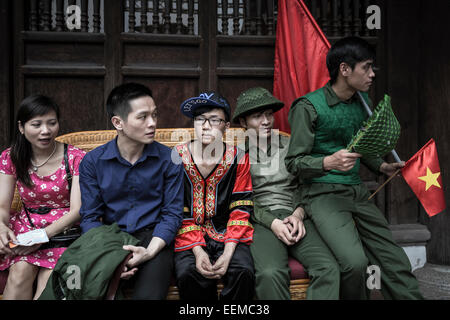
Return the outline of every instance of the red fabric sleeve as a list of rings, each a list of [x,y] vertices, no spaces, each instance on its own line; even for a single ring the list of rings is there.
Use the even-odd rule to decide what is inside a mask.
[[[248,221],[250,216],[249,213],[239,210],[235,210],[230,214],[230,218],[227,224],[227,230],[225,236],[225,243],[230,241],[235,242],[241,242],[249,244],[253,241],[253,228],[252,224]]]
[[[188,219],[184,219],[180,228],[175,238],[175,252],[183,251],[191,249],[196,246],[200,245],[202,246],[206,246],[202,231],[201,232],[201,227],[196,224],[192,218]]]
[[[250,162],[248,153],[245,153],[239,161],[237,166],[236,181],[233,189],[232,200],[229,208],[231,212],[227,225],[227,230],[225,236],[225,243],[230,241],[251,244],[253,237],[253,227],[249,221],[249,217],[253,211],[252,191],[252,184],[250,172]]]
[[[253,191],[250,171],[250,167],[249,154],[245,153],[239,160],[237,167],[236,179],[233,190],[233,193],[240,192],[251,192]]]

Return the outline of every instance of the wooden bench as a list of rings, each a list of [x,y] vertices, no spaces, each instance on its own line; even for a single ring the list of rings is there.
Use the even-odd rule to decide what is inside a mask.
[[[59,136],[56,140],[60,142],[71,144],[88,152],[97,147],[115,138],[116,134],[116,130],[100,130],[96,131],[84,131],[71,133]],[[309,280],[306,272],[301,264],[293,258],[289,258],[289,266],[291,270],[290,292],[292,300],[298,300],[305,299]],[[168,146],[171,147],[193,138],[194,132],[192,128],[172,128],[168,129],[156,129],[155,140]],[[245,137],[244,131],[239,128],[229,128],[225,134],[224,140],[228,143],[241,143]],[[175,285],[171,285],[168,294],[167,299],[171,300],[175,300],[179,299],[178,289]],[[11,209],[18,212],[21,208],[21,201],[16,189]],[[6,283],[7,275],[7,271],[0,272],[0,295],[2,294]],[[219,291],[223,288],[219,283],[218,289]],[[281,132],[282,135],[289,135]]]

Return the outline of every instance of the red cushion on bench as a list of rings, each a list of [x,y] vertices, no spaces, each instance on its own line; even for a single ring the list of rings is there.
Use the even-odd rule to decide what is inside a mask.
[[[6,284],[9,272],[6,270],[4,271],[0,271],[0,294],[3,294]]]
[[[302,264],[295,259],[291,257],[289,257],[288,260],[288,264],[291,271],[290,276],[291,280],[306,279],[308,279],[308,275]]]

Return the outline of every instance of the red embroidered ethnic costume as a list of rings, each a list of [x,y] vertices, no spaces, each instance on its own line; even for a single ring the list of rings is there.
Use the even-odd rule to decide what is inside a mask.
[[[226,145],[222,160],[207,177],[203,177],[194,162],[187,143],[175,147],[182,159],[185,171],[184,188],[184,218],[175,240],[175,251],[182,251],[190,249],[197,245],[206,246],[205,235],[216,241],[225,243],[230,241],[250,244],[253,236],[253,227],[249,222],[249,217],[253,210],[252,187],[248,154],[234,146]]]

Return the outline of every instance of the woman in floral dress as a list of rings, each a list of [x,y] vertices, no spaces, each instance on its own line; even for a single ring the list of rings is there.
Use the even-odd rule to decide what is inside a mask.
[[[81,204],[79,186],[78,167],[86,152],[69,145],[67,149],[68,161],[71,174],[73,178],[69,195],[69,186],[66,176],[66,171],[64,157],[64,144],[55,141],[59,128],[59,109],[55,102],[46,96],[34,95],[23,100],[17,114],[13,142],[11,147],[2,152],[0,159],[0,214],[0,270],[10,269],[8,279],[3,295],[3,299],[36,299],[40,296],[57,261],[66,248],[41,248],[41,244],[30,246],[18,246],[11,249],[9,245],[9,241],[15,241],[17,235],[36,229],[44,229],[49,239],[62,232],[80,219],[79,212]],[[20,212],[10,211],[16,184],[23,205]],[[37,289],[33,295],[33,284],[37,278]],[[29,215],[28,217],[23,206],[27,208]],[[41,213],[37,212],[37,208],[41,208]]]

